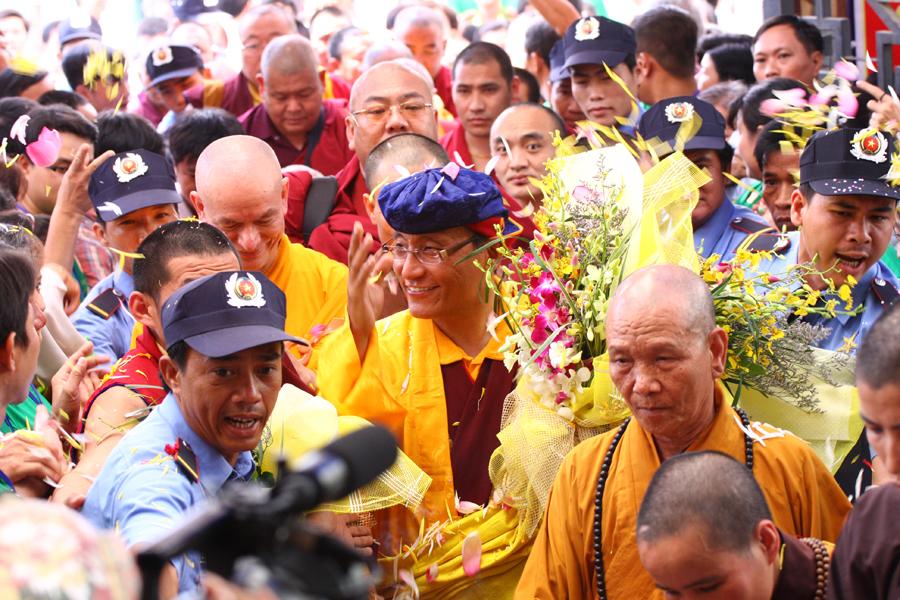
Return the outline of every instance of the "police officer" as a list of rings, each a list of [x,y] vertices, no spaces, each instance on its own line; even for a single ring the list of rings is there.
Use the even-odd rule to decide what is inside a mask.
[[[174,170],[165,158],[149,151],[139,149],[118,154],[106,161],[91,176],[88,192],[97,215],[94,232],[101,243],[118,255],[120,268],[96,284],[72,317],[76,330],[93,342],[95,354],[108,356],[114,362],[123,356],[131,346],[134,320],[127,308],[128,298],[133,291],[132,266],[134,261],[127,256],[134,253],[144,238],[161,225],[177,218],[176,207],[181,198],[176,190]]]
[[[284,332],[286,305],[284,294],[260,272],[229,271],[206,276],[179,289],[165,303],[162,310],[163,332],[169,349],[160,361],[160,371],[171,392],[147,418],[128,433],[115,448],[86,498],[83,513],[97,526],[117,529],[130,547],[151,541],[175,527],[187,509],[217,492],[230,479],[248,480],[255,467],[249,451],[257,446],[282,383],[281,361],[283,340],[298,341]],[[166,598],[198,586],[201,573],[199,555],[189,553],[174,560],[163,572],[160,587]]]
[[[590,16],[575,21],[568,28],[563,39],[565,59],[564,66],[570,72],[572,79],[572,93],[575,100],[588,119],[605,126],[619,126],[616,116],[625,119],[631,116],[634,106],[633,96],[635,88],[634,76],[636,44],[634,32],[630,27],[603,17]],[[627,90],[607,72],[607,67],[626,85]]]
[[[642,116],[638,128],[639,133],[645,140],[652,141],[656,138],[674,149],[676,137],[683,124],[699,119],[700,127],[692,137],[686,141],[683,148],[685,155],[699,167],[706,170],[712,180],[699,189],[699,202],[691,214],[695,246],[705,259],[717,253],[723,261],[731,259],[739,245],[751,234],[768,230],[769,226],[747,208],[736,206],[726,196],[726,179],[724,172],[730,167],[733,151],[725,139],[725,120],[712,104],[692,97],[673,97],[657,103]],[[771,243],[778,243],[772,240],[765,239]]]
[[[841,314],[834,318],[807,316],[808,322],[821,324],[831,330],[818,346],[832,350],[843,348],[853,351],[885,308],[898,299],[897,280],[880,260],[891,241],[900,189],[887,181],[893,153],[898,151],[894,135],[876,130],[843,129],[835,131],[817,133],[808,142],[800,158],[800,187],[792,193],[791,220],[800,231],[788,233],[791,245],[771,261],[762,263],[760,268],[776,275],[799,263],[811,263],[822,275],[811,275],[806,279],[809,285],[829,298],[839,299],[838,290],[845,284],[851,285],[853,307],[862,307],[861,312],[853,316]]]

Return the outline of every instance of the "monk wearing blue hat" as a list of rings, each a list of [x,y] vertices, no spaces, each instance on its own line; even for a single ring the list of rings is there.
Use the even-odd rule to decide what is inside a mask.
[[[475,263],[486,264],[490,250],[480,250],[490,239],[518,234],[519,226],[509,220],[499,190],[486,174],[462,169],[453,163],[441,169],[431,168],[384,186],[377,196],[382,215],[396,234],[386,246],[393,256],[393,268],[410,308],[375,323],[383,293],[376,282],[375,259],[367,252],[371,241],[358,226],[351,237],[349,257],[348,322],[321,342],[319,393],[336,405],[340,413],[357,415],[386,425],[398,439],[400,447],[433,479],[417,516],[429,522],[446,519],[456,493],[460,500],[483,504],[489,500],[492,488],[488,473],[489,458],[496,447],[504,399],[514,386],[514,373],[505,368],[500,349],[509,330],[501,323],[491,336],[488,325],[494,317],[490,296],[486,299],[483,273]],[[389,546],[399,532],[400,521],[392,519],[380,536]],[[407,531],[402,536],[407,542],[416,536]]]

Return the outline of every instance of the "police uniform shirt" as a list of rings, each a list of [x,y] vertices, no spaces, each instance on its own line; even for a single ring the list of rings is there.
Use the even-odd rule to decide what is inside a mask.
[[[111,364],[120,358],[130,349],[135,321],[128,309],[128,298],[134,290],[133,277],[129,274],[121,270],[113,273],[98,282],[72,316],[72,321],[77,331],[94,344],[94,354],[108,356]],[[111,296],[109,290],[115,290],[115,297]]]
[[[177,401],[170,394],[146,419],[125,435],[110,455],[103,469],[87,495],[82,514],[96,526],[103,529],[115,529],[129,546],[157,541],[182,523],[186,512],[217,493],[229,479],[249,480],[255,466],[249,452],[239,453],[235,466],[231,466],[221,454],[197,435],[186,423]],[[178,574],[179,593],[199,588],[202,572],[200,556],[194,551],[171,560]],[[199,482],[188,475],[170,452],[177,439],[187,442],[193,454]]]
[[[861,343],[870,328],[889,304],[890,299],[897,296],[898,281],[886,266],[880,261],[868,269],[852,289],[852,297],[853,307],[862,306],[862,311],[856,315],[839,314],[831,319],[815,315],[809,315],[804,318],[808,323],[825,327],[830,330],[824,339],[816,345],[822,349],[833,350],[852,345],[845,340],[852,340],[856,347]],[[760,263],[759,271],[771,273],[776,276],[783,276],[792,267],[797,264],[799,245],[799,232],[794,231],[787,234],[791,244],[785,252],[768,261],[764,260]],[[835,293],[834,298],[840,300],[838,308],[844,307],[845,303],[837,298]]]
[[[749,209],[735,205],[725,197],[720,206],[705,223],[696,229],[693,234],[695,248],[700,252],[704,259],[713,254],[719,254],[723,262],[732,259],[738,246],[748,237],[749,231],[740,225],[744,220],[760,223],[760,218]]]

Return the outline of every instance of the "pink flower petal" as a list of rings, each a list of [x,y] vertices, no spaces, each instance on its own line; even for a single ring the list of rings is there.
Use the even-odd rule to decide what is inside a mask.
[[[460,165],[454,162],[450,162],[441,169],[441,173],[447,175],[454,182],[459,173],[460,169]]]
[[[462,515],[466,515],[477,511],[483,508],[479,505],[469,501],[460,501],[457,507],[457,511]]]
[[[859,69],[855,64],[845,60],[840,60],[834,65],[835,73],[840,77],[850,82],[854,82],[859,79],[860,75]]]
[[[572,197],[580,201],[589,201],[591,197],[591,193],[590,189],[582,185],[580,185],[575,187],[572,191]]]
[[[481,570],[482,546],[481,539],[476,530],[467,535],[462,544],[462,553],[463,569],[466,576],[471,577],[475,576]]]
[[[763,114],[770,116],[776,116],[788,110],[788,105],[783,101],[776,98],[771,98],[763,101],[760,105],[760,109]]]
[[[412,593],[414,598],[419,598],[420,596],[419,590],[415,581],[415,579],[409,571],[404,569],[399,571],[398,576],[401,581],[411,588]]]
[[[838,110],[844,115],[850,118],[855,117],[858,111],[859,103],[855,95],[850,88],[844,87],[838,93]]]
[[[810,105],[815,106],[828,105],[833,97],[838,94],[838,87],[834,85],[828,85],[821,89],[817,93],[810,97],[809,102]]]
[[[438,563],[433,563],[435,564],[430,565],[426,571],[426,580],[429,584],[435,581],[438,575]]]
[[[484,172],[487,175],[491,175],[496,166],[500,159],[500,155],[494,155],[488,162],[485,167]],[[450,163],[453,164],[455,163]]]
[[[806,99],[806,91],[802,88],[793,88],[788,90],[773,90],[773,95],[777,98],[782,100],[791,106],[804,106],[807,104]]]
[[[40,167],[48,167],[54,163],[58,158],[61,146],[61,139],[59,133],[55,130],[44,127],[35,141],[27,145],[26,150],[26,154],[33,164]]]

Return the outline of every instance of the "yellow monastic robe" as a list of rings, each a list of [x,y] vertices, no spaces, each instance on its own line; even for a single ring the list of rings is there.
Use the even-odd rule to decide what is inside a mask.
[[[543,522],[516,592],[516,598],[596,598],[597,583],[594,562],[594,538],[595,494],[600,468],[615,432],[611,431],[578,445],[566,458],[555,481]],[[850,504],[829,472],[806,443],[787,432],[784,437],[768,437],[762,442],[754,442],[754,476],[762,488],[776,525],[784,531],[798,537],[814,537],[834,542],[850,509]],[[602,504],[602,544],[607,594],[610,600],[630,600],[663,597],[640,563],[636,542],[636,519],[642,498],[660,462],[652,437],[632,419],[613,456]],[[745,442],[737,414],[723,399],[721,387],[717,385],[716,412],[712,425],[691,444],[687,451],[718,450],[745,463]],[[778,431],[766,425],[766,431]]]
[[[364,362],[360,363],[353,338],[347,324],[325,337],[317,346],[319,395],[334,403],[340,415],[356,415],[385,426],[396,436],[400,448],[434,480],[426,494],[418,515],[429,523],[449,518],[448,509],[454,517],[454,492],[447,410],[441,366],[462,360],[472,378],[476,378],[481,364],[487,359],[502,360],[503,356],[499,349],[508,330],[498,327],[499,341],[491,339],[477,357],[469,357],[428,319],[416,319],[407,310],[380,320],[372,333]],[[498,432],[485,432],[486,437]]]
[[[346,311],[348,270],[346,266],[330,259],[324,255],[301,245],[291,243],[285,234],[280,244],[276,263],[270,271],[264,274],[286,294],[287,314],[285,329],[289,334],[308,339],[312,328],[318,325],[326,326],[334,319],[343,317]]]

